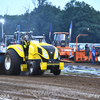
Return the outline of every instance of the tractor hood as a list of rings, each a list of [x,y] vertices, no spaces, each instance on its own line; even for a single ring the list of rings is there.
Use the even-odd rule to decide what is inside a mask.
[[[39,43],[38,41],[32,41],[29,43],[35,45],[36,48],[37,46],[38,52],[43,58],[50,59],[57,59],[58,57],[58,51],[56,47],[47,43],[41,42],[43,43]]]
[[[41,47],[45,49],[48,53],[49,57],[49,59],[54,59],[55,48],[52,46],[41,45]]]

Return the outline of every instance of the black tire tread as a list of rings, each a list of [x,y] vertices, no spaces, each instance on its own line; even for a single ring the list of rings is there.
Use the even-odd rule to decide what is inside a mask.
[[[58,69],[54,69],[53,72],[54,75],[59,75],[61,72],[62,71]]]
[[[5,55],[5,58],[7,54],[8,55],[11,57],[11,67],[8,71],[5,69],[6,74],[11,75],[19,75],[21,71],[20,68],[20,64],[23,62],[21,57],[19,56],[15,50],[11,49],[7,50],[7,51]]]

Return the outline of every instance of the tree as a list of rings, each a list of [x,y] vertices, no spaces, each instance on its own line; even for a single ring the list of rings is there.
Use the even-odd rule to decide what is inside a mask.
[[[68,23],[70,23],[71,20],[73,23],[73,30],[72,37],[72,41],[75,42],[76,36],[79,34],[85,34],[87,33],[90,35],[87,37],[86,36],[84,40],[83,38],[79,41],[82,42],[97,42],[97,41],[99,42],[100,34],[98,37],[100,27],[98,22],[100,22],[100,20],[97,16],[97,15],[100,16],[100,12],[95,11],[92,7],[84,2],[80,2],[75,0],[71,0],[71,2],[70,2],[65,5],[65,9],[64,13],[65,13],[63,16],[63,23],[64,21],[66,25],[66,21]],[[93,40],[94,36],[97,37],[96,41]],[[88,26],[90,29],[90,31],[88,32],[87,31]]]
[[[26,11],[25,14],[21,15],[16,15],[12,16],[8,15],[0,16],[1,18],[3,17],[6,21],[4,25],[4,32],[7,34],[13,34],[15,31],[17,22],[19,22],[21,27],[21,31],[30,31],[34,28],[35,28],[34,33],[34,35],[41,35],[45,34],[45,35],[48,40],[49,36],[49,31],[51,23],[52,25],[52,38],[51,38],[53,41],[53,32],[58,31],[69,31],[70,24],[71,20],[73,24],[72,38],[72,42],[75,42],[76,40],[76,36],[79,34],[86,34],[88,33],[88,36],[83,38],[80,37],[79,40],[79,42],[100,42],[100,12],[97,11],[92,7],[84,2],[80,2],[75,0],[70,0],[70,2],[67,2],[64,8],[64,10],[61,10],[60,7],[57,8],[54,6],[49,2],[46,1],[48,0],[37,0],[37,4],[36,5],[36,0],[32,0],[34,5],[33,10],[34,11],[29,12],[29,7],[24,7]],[[90,29],[89,32],[87,30],[88,27]],[[0,28],[1,30],[1,26]]]

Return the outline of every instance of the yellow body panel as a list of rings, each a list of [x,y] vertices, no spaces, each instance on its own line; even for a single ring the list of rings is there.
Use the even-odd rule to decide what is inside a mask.
[[[34,59],[32,60],[37,59],[41,59],[41,57],[46,58],[44,59],[49,59],[49,55],[47,51],[43,48],[41,47],[42,45],[45,46],[52,46],[52,45],[51,45],[47,43],[40,43],[36,41],[30,41],[29,49],[28,54],[28,59],[30,60]],[[15,45],[12,45],[8,46],[7,50],[8,49],[12,48],[13,49],[17,52],[19,56],[23,58],[23,61],[25,61],[25,57],[24,52],[22,45],[17,45],[19,44]],[[47,56],[47,57],[48,58],[44,57],[44,55],[41,55],[38,51],[38,49],[39,47],[42,51],[42,54],[44,53],[43,52],[45,52]],[[56,48],[53,46],[54,47],[55,49],[54,55],[54,59],[58,59],[57,58],[58,58],[58,53],[56,57],[56,58],[55,58],[56,52],[58,52],[57,48]]]
[[[11,45],[7,47],[7,50],[11,48],[15,50],[18,54],[20,57],[25,57],[24,52],[22,45]]]
[[[27,71],[27,64],[21,64],[21,71]]]
[[[40,63],[40,66],[41,70],[47,70],[47,63],[45,61],[44,63]]]
[[[28,55],[28,59],[35,59],[39,56],[37,55],[38,53],[37,46],[36,45],[31,42],[33,41],[30,41],[29,51]]]
[[[59,70],[63,70],[64,68],[64,62],[55,63],[51,63],[43,62],[39,64],[41,65],[40,66],[41,70],[47,70],[47,66],[49,65],[52,66],[59,65]]]
[[[40,55],[41,56],[45,58],[45,59],[49,59],[49,56],[46,50],[41,47],[41,45],[50,45],[46,43],[39,43],[36,41],[30,41],[29,51],[28,58],[28,59],[32,60],[30,59],[41,59]],[[46,58],[38,52],[38,48],[40,48],[42,51],[43,54],[43,50],[46,52],[47,56],[47,58]]]
[[[62,70],[64,69],[64,62],[60,62],[59,69]]]

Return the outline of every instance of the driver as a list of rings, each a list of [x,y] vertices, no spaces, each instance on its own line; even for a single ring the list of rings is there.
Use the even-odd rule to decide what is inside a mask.
[[[24,38],[23,46],[25,54],[25,57],[28,58],[27,56],[28,56],[29,43],[29,38],[27,34],[26,34]]]

